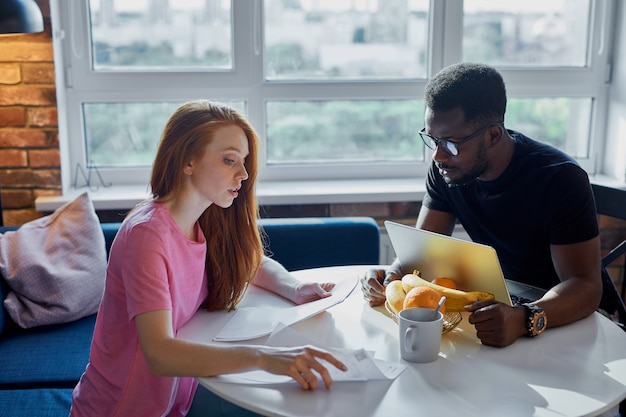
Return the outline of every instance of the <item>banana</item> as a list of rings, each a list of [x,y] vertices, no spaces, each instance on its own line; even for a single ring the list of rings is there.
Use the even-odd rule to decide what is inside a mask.
[[[420,277],[414,273],[404,275],[401,281],[402,283],[403,291],[406,293],[416,286],[427,286],[433,288],[439,292],[442,296],[446,296],[446,300],[445,304],[446,312],[457,312],[464,311],[464,306],[477,301],[489,300],[494,299],[494,295],[488,292],[476,291],[467,292],[449,288],[434,284]]]
[[[387,301],[391,309],[397,314],[403,309],[403,305],[406,294],[403,288],[403,284],[401,280],[396,280],[390,282],[385,289],[385,293]]]

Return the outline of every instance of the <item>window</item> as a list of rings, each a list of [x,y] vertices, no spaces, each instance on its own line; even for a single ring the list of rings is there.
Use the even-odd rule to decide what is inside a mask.
[[[464,5],[463,36],[463,61],[486,62],[496,66],[545,67],[585,67],[587,62],[590,9],[590,0],[559,1],[499,2],[490,2],[483,0],[465,0]]]
[[[55,56],[58,85],[63,188],[70,189],[81,171],[96,168],[106,183],[145,186],[162,128],[172,111],[185,100],[204,98],[228,102],[245,113],[263,140],[261,181],[410,178],[424,177],[432,151],[424,147],[417,133],[423,126],[423,90],[430,76],[445,66],[460,61],[482,62],[496,66],[506,79],[509,101],[505,125],[556,146],[576,157],[591,174],[597,167],[604,129],[602,114],[606,112],[612,2],[590,0],[502,2],[483,0],[175,0],[52,0]]]
[[[232,43],[231,6],[229,2],[209,1],[126,1],[93,0],[89,2],[89,26],[91,30],[90,44],[92,67],[95,71],[141,71],[177,69],[199,69],[228,70],[232,69]]]

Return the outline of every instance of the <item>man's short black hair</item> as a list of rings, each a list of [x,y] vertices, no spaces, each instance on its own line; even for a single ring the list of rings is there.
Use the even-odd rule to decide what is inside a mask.
[[[487,65],[474,63],[460,63],[446,67],[436,74],[427,85],[425,91],[425,102],[427,107],[434,111],[449,111],[459,107],[464,111],[466,123],[479,125],[491,122],[503,121],[507,103],[505,83],[497,70]]]

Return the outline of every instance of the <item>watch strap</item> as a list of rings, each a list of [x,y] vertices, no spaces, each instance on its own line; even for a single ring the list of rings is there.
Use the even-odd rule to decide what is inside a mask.
[[[538,306],[533,304],[527,303],[523,303],[526,313],[526,323],[527,335],[530,337],[534,337],[538,335],[542,332],[545,327],[545,314],[542,309]],[[544,323],[541,329],[537,329],[536,325],[538,319],[543,318]]]

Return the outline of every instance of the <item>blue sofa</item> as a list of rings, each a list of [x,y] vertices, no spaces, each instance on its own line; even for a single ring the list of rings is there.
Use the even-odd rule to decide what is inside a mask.
[[[88,361],[92,334],[95,321],[94,315],[66,324],[44,326],[23,330],[12,321],[3,306],[0,310],[0,416],[68,416],[72,390],[83,372]],[[328,266],[356,264],[379,264],[379,229],[374,219],[367,217],[325,217],[321,218],[303,218],[261,219],[260,224],[265,232],[265,242],[269,249],[268,255],[280,262],[289,270]],[[121,223],[102,223],[107,253]],[[0,276],[0,299],[4,300],[8,292],[7,284]],[[0,227],[1,234],[17,227]]]

